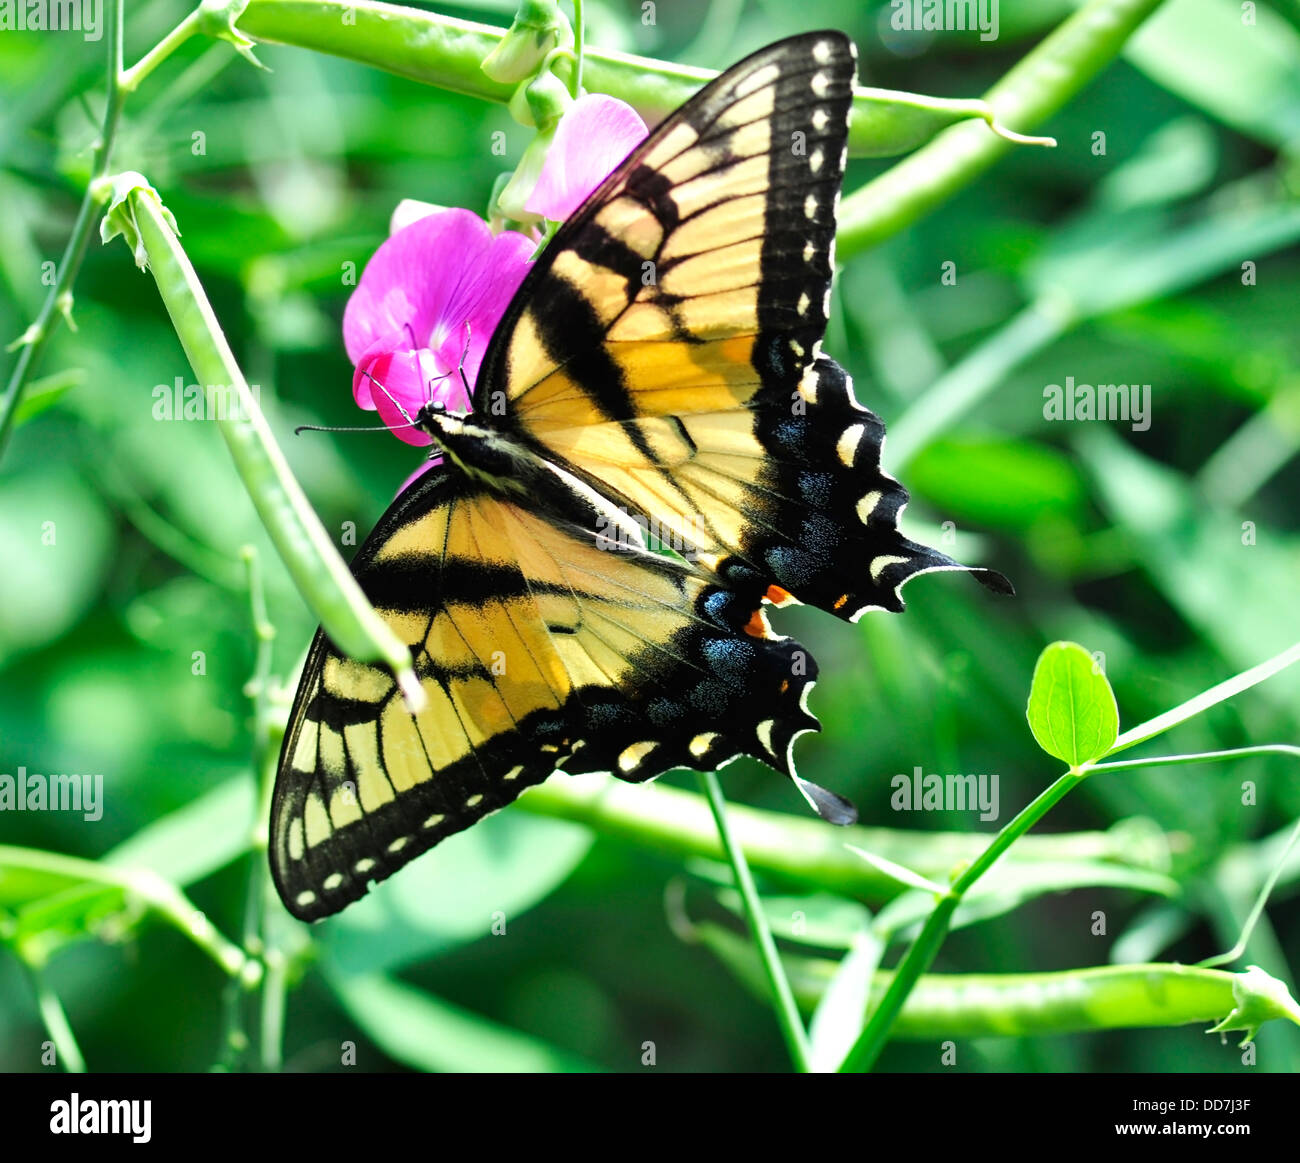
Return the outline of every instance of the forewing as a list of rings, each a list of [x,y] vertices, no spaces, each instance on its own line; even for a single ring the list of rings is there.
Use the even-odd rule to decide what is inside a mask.
[[[504,391],[511,405],[506,425],[641,518],[672,548],[685,547],[729,584],[742,574],[849,619],[872,607],[901,609],[898,586],[921,571],[964,568],[945,556],[902,537],[895,523],[908,495],[879,465],[884,425],[855,398],[843,369],[819,352],[829,307],[838,198],[843,175],[854,72],[854,48],[842,34],[825,31],[778,42],[733,68],[666,121],[569,220],[541,256],[495,336],[480,376],[480,391]]]

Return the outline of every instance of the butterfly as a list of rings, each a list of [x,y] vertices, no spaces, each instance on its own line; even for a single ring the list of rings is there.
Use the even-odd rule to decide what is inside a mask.
[[[408,646],[429,705],[412,715],[388,671],[346,657],[319,631],[307,658],[280,757],[269,832],[272,877],[289,912],[306,921],[334,914],[433,845],[502,807],[555,772],[604,772],[637,783],[682,766],[710,771],[747,754],[787,775],[821,817],[841,825],[857,819],[849,801],[798,776],[791,758],[795,737],[820,726],[806,705],[818,668],[798,642],[773,634],[765,608],[806,602],[851,622],[870,609],[901,610],[900,585],[919,572],[967,568],[901,535],[896,524],[908,493],[879,466],[884,425],[856,400],[844,369],[820,351],[827,320],[856,52],[842,33],[818,32],[779,41],[733,66],[662,123],[565,222],[535,261],[490,340],[476,381],[473,410],[461,415],[427,403],[414,420],[433,437],[444,461],[403,490],[360,550],[351,568],[371,603]],[[971,570],[993,589],[1009,588],[999,573]]]

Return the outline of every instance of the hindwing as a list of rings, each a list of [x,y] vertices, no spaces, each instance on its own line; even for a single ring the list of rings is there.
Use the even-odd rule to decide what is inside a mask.
[[[795,734],[818,726],[803,704],[817,669],[794,642],[773,636],[759,610],[764,595],[756,583],[727,589],[681,563],[637,548],[613,545],[590,529],[530,510],[449,474],[427,476],[400,498],[361,550],[352,568],[368,598],[408,645],[429,705],[412,716],[388,671],[348,659],[319,633],[311,649],[288,730],[273,805],[270,845],[275,882],[290,911],[305,921],[332,914],[440,840],[504,805],[560,767],[569,772],[607,771],[635,782],[675,767],[714,768],[747,753],[794,777],[789,753]],[[800,787],[826,815],[847,820],[851,805],[800,780]]]

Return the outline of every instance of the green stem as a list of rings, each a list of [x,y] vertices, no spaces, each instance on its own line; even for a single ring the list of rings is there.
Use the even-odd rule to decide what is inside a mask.
[[[1054,782],[1001,831],[985,852],[955,881],[948,895],[937,904],[842,1067],[845,1071],[869,1071],[881,1052],[909,991],[932,962],[946,934],[952,915],[964,894],[1013,843],[1092,770],[1103,765],[1073,769]],[[1275,674],[1300,660],[1300,643],[1282,653],[1219,684],[1166,713],[1121,735],[1108,754],[1144,741]],[[1256,748],[1239,749],[1238,753],[1299,753],[1300,749],[1285,745],[1266,745]],[[1263,906],[1263,893],[1248,923],[1252,928]],[[1185,758],[1190,763],[1223,756],[1218,754]],[[1275,872],[1265,886],[1270,890],[1279,873]],[[1114,768],[1130,766],[1126,761],[1110,765]]]
[[[277,948],[267,950],[265,979],[262,985],[262,1000],[259,1039],[261,1068],[264,1072],[277,1073],[283,1069],[283,1050],[286,1004],[288,988],[288,961],[283,952]]]
[[[253,751],[260,763],[271,751],[272,729],[269,712],[269,687],[271,679],[272,646],[275,634],[274,626],[269,621],[258,556],[255,547],[245,545],[240,554],[246,566],[252,628],[256,644],[254,671],[250,685],[254,716]]]
[[[574,14],[574,46],[573,50],[575,63],[573,75],[571,96],[576,100],[582,94],[585,27],[583,7],[583,0],[573,0]]]
[[[1119,54],[1126,40],[1159,5],[1161,0],[1090,0],[1033,49],[989,90],[984,98],[1000,120],[1022,130],[1032,128],[1059,110]],[[942,132],[925,146],[843,200],[839,211],[838,254],[841,262],[900,232],[975,179],[1011,148],[1008,140],[974,125],[956,125]]]
[[[1144,767],[1155,767],[1210,762],[1253,755],[1278,754],[1300,757],[1300,747],[1283,744],[1266,744],[1208,752],[1097,763],[1085,765],[1087,773],[1099,771]]]
[[[176,886],[151,870],[120,867],[40,850],[0,844],[0,868],[9,867],[25,869],[76,880],[116,886],[153,908],[213,959],[228,975],[250,974],[249,959],[242,949],[227,940]]]
[[[898,882],[848,849],[850,844],[915,870],[932,879],[946,881],[952,867],[974,861],[986,845],[986,836],[969,833],[929,833],[857,826],[833,829],[811,817],[756,809],[732,803],[727,809],[730,828],[752,868],[789,886],[832,892],[883,904],[900,893]],[[679,861],[694,858],[725,860],[725,853],[709,811],[697,796],[662,784],[627,785],[606,776],[556,776],[525,792],[517,802],[517,810],[579,822],[608,837],[640,845]],[[1007,858],[1030,867],[1037,862],[1095,864],[1098,860],[1133,866],[1129,845],[1120,831],[1026,836]]]
[[[1261,886],[1237,941],[1232,948],[1223,954],[1208,958],[1199,963],[1203,968],[1233,962],[1245,953],[1255,928],[1261,918],[1266,904],[1286,866],[1288,857],[1300,839],[1300,820],[1298,820],[1283,851],[1276,861],[1269,875]]]
[[[155,69],[192,36],[199,32],[200,10],[196,8],[132,67],[121,72],[119,84],[124,93],[133,92]]]
[[[259,39],[307,48],[367,64],[410,79],[485,100],[507,103],[514,86],[490,80],[479,66],[504,36],[505,29],[368,0],[252,0],[237,22],[240,31]],[[989,104],[981,99],[947,99],[874,88],[859,88],[855,93],[849,143],[851,156],[892,157],[917,147],[948,126],[970,119],[981,120],[980,134],[1008,142],[1026,140],[999,125]],[[587,91],[611,94],[631,104],[651,126],[662,120],[719,73],[714,71],[605,50],[588,45],[583,50],[583,78]]]
[[[1221,1019],[1238,1005],[1233,987],[1245,984],[1243,974],[1166,962],[1093,967],[1042,973],[982,974],[927,974],[920,978],[906,1000],[892,1035],[901,1040],[996,1037],[1030,1037],[1110,1029],[1169,1027]],[[693,937],[711,949],[757,997],[767,999],[766,984],[751,945],[735,932],[708,921],[692,926]],[[813,1014],[841,963],[824,957],[787,954],[785,961],[801,1013]],[[895,971],[877,970],[872,977],[868,1006],[874,1005],[886,994],[896,977]]]
[[[250,851],[251,860],[247,911],[248,941],[256,941],[265,963],[265,973],[261,983],[261,1010],[259,1028],[260,1067],[265,1072],[279,1072],[282,1068],[289,961],[280,941],[280,907],[269,876],[267,823],[271,811],[282,732],[278,731],[271,714],[270,683],[274,628],[268,620],[266,601],[255,551],[249,548],[244,551],[249,567],[249,588],[253,626],[259,647],[253,681],[255,718],[254,755],[259,776],[260,794]]]
[[[1209,708],[1261,682],[1300,661],[1300,641],[1271,658],[1218,684],[1154,718],[1121,733],[1106,755],[1113,755],[1163,733]]]
[[[70,320],[73,302],[72,290],[103,202],[100,180],[107,174],[126,92],[118,82],[122,66],[123,23],[122,0],[108,0],[108,40],[105,111],[98,141],[93,155],[90,176],[73,228],[58,266],[57,278],[36,319],[20,340],[21,348],[0,402],[0,458],[6,449],[27,382],[39,363],[61,317]]]
[[[54,1046],[57,1061],[67,1073],[81,1074],[86,1072],[85,1061],[60,1000],[48,981],[44,969],[24,962],[34,989],[42,1022]]]
[[[109,0],[109,33],[105,112],[86,187],[74,226],[58,267],[58,276],[36,319],[19,341],[21,349],[0,402],[0,458],[6,449],[26,387],[62,317],[71,322],[73,299],[72,290],[105,199],[104,179],[109,171],[112,151],[126,97],[188,38],[198,31],[199,9],[189,15],[128,71],[123,69],[123,0]]]
[[[1300,758],[1300,747],[1284,744],[1266,744],[1208,752],[1098,763],[1085,766],[1087,773],[1097,771],[1203,763],[1256,755],[1279,754]],[[1300,821],[1298,821],[1289,839],[1257,893],[1251,910],[1242,926],[1241,933],[1232,948],[1225,953],[1208,958],[1198,963],[1202,968],[1231,963],[1243,955],[1270,896],[1286,866],[1287,859],[1300,837]]]
[[[132,216],[166,309],[200,383],[233,392],[236,406],[218,415],[217,422],[240,476],[270,536],[295,583],[341,650],[360,661],[382,661],[394,672],[412,710],[420,708],[425,695],[412,670],[410,651],[370,606],[289,469],[266,420],[233,355],[197,275],[152,191],[137,186],[128,196]]]
[[[250,956],[266,954],[263,936],[263,903],[266,895],[264,821],[269,813],[268,784],[273,785],[277,749],[270,713],[270,684],[274,628],[268,617],[259,559],[255,547],[245,546],[241,552],[245,567],[252,628],[256,644],[254,671],[247,688],[253,711],[253,757],[261,788],[250,842],[242,930],[242,944]],[[238,1062],[248,1044],[243,1011],[246,992],[242,980],[228,981],[224,1007],[222,1049],[223,1063],[230,1069]],[[267,989],[267,976],[264,972],[261,981],[262,990]]]
[[[699,781],[713,815],[721,842],[733,871],[742,899],[747,920],[776,1009],[776,1016],[796,1071],[806,1073],[810,1071],[810,1050],[807,1036],[760,901],[754,881],[743,851],[732,835],[727,821],[725,804],[718,779],[715,772],[699,772]]]
[[[947,933],[953,914],[967,891],[1009,848],[1080,782],[1080,776],[1072,772],[1060,777],[1005,826],[983,852],[954,882],[948,894],[937,903],[893,978],[840,1069],[845,1072],[864,1072],[871,1069],[883,1048],[909,993],[932,963]]]

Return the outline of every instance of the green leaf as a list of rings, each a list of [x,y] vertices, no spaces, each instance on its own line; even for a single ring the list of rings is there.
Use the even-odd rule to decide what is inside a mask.
[[[120,234],[132,250],[135,263],[142,271],[148,267],[149,259],[130,196],[138,191],[141,197],[151,199],[174,234],[180,234],[175,218],[163,203],[157,191],[141,173],[134,171],[125,171],[114,176],[100,179],[99,190],[106,203],[100,226],[101,242],[106,245]]]
[[[942,438],[927,445],[910,465],[908,481],[909,489],[930,501],[943,514],[980,526],[992,526],[1022,531],[1047,520],[1064,518],[1078,524],[1085,492],[1081,472],[1066,455],[1044,444],[999,436],[969,435]]]
[[[115,935],[120,939],[145,916],[143,908],[132,908],[125,888],[120,885],[84,881],[63,891],[41,898],[16,913],[14,927],[8,938],[25,962],[39,966],[46,964],[59,949],[103,932],[102,926],[113,917]]]
[[[69,368],[30,382],[15,412],[15,423],[21,425],[54,405],[72,388],[80,385],[85,379],[85,371],[80,368]]]
[[[1100,758],[1110,750],[1118,735],[1118,710],[1112,689],[1102,670],[1087,651],[1077,643],[1059,642],[1050,645],[1042,652],[1035,667],[1027,709],[1029,725],[1038,744],[1049,754],[1075,767]]]
[[[886,945],[871,929],[864,929],[857,937],[851,949],[841,961],[825,990],[813,1014],[809,1031],[811,1069],[816,1072],[834,1071],[845,1058],[861,1031],[866,1016],[873,977]]]
[[[390,970],[491,934],[497,913],[507,928],[559,886],[587,853],[593,835],[583,826],[504,811],[446,840],[397,876],[376,886],[369,894],[320,928],[321,952],[333,967],[348,974]]]
[[[182,886],[191,884],[227,865],[247,851],[250,844],[256,809],[256,790],[250,778],[241,777],[225,781],[198,799],[149,824],[106,854],[103,859],[107,863],[126,868],[147,868]]]
[[[1243,5],[1231,0],[1175,0],[1162,6],[1130,40],[1124,52],[1128,59],[1157,83],[1241,132],[1271,146],[1284,147],[1300,134],[1300,37],[1284,16],[1265,5],[1250,5],[1252,21],[1243,20]]]
[[[1197,919],[1182,902],[1163,901],[1148,906],[1138,912],[1117,937],[1108,955],[1110,964],[1129,964],[1155,961],[1161,953],[1187,934],[1195,925]]]
[[[331,978],[330,984],[345,1009],[372,1040],[390,1057],[418,1069],[446,1072],[518,1073],[523,1072],[591,1072],[599,1068],[534,1038],[500,1026],[484,1018],[433,997],[409,985],[378,974],[355,977]]]
[[[1260,1025],[1273,1018],[1284,1018],[1300,1026],[1300,1008],[1290,994],[1285,983],[1270,975],[1257,966],[1251,965],[1242,973],[1234,975],[1233,984],[1234,1008],[1208,1033],[1221,1033],[1229,1031],[1244,1031],[1243,1044],[1254,1039]]]
[[[1104,315],[1175,294],[1240,266],[1241,255],[1262,256],[1293,244],[1300,235],[1300,208],[1288,197],[1279,197],[1268,184],[1242,182],[1238,199],[1221,196],[1201,202],[1188,217],[1177,217],[1166,207],[1137,206],[1120,213],[1100,209],[1059,232],[1025,271],[1026,288],[1031,297],[1051,301],[1061,295],[1081,318]]]

